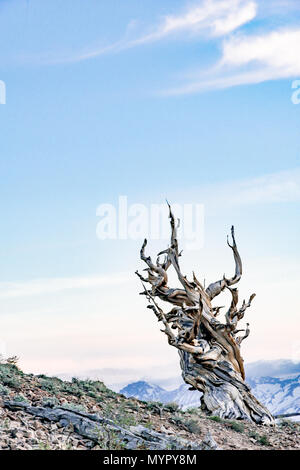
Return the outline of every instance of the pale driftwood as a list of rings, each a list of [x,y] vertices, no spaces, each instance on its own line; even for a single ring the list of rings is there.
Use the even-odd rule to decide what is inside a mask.
[[[106,449],[110,450],[115,448],[119,448],[133,450],[139,449],[160,450],[215,450],[219,449],[216,443],[208,433],[202,442],[194,442],[170,436],[164,433],[156,432],[141,425],[132,426],[128,429],[120,426],[116,424],[111,420],[102,417],[96,414],[81,412],[67,409],[62,406],[54,408],[39,406],[33,406],[26,402],[4,401],[4,406],[12,411],[22,411],[29,414],[46,421],[57,423],[61,426],[72,430],[95,445],[99,444]]]
[[[189,281],[181,272],[179,264],[179,258],[181,254],[178,247],[176,223],[170,205],[169,214],[171,229],[171,243],[167,249],[159,253],[155,263],[144,253],[148,242],[145,238],[140,253],[140,257],[146,264],[147,278],[136,271],[142,283],[144,290],[141,294],[145,295],[149,303],[148,308],[152,309],[160,322],[164,325],[163,331],[167,336],[169,344],[177,348],[179,352],[183,380],[201,393],[199,396],[202,409],[211,414],[222,418],[241,419],[247,419],[259,424],[274,424],[274,419],[268,410],[252,395],[249,387],[244,381],[245,377],[244,364],[240,350],[242,341],[248,337],[250,332],[248,322],[245,329],[237,329],[238,322],[244,317],[246,309],[250,307],[255,294],[251,295],[248,302],[243,301],[242,306],[238,309],[238,289],[233,287],[242,277],[242,262],[236,245],[234,227],[231,228],[232,243],[227,242],[233,253],[235,264],[235,273],[232,278],[228,278],[224,275],[222,279],[211,284],[206,288],[201,284],[193,272],[193,280]],[[216,319],[222,307],[213,306],[211,301],[225,289],[229,291],[232,299],[223,323]],[[182,288],[169,288],[167,270],[172,266],[175,270]],[[157,299],[168,302],[174,306],[170,312],[165,313],[159,305]],[[150,288],[146,287],[146,283],[150,284]]]

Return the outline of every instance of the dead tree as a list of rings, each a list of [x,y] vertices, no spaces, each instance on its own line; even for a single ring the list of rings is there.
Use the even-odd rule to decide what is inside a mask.
[[[206,288],[202,285],[193,272],[193,280],[189,281],[181,272],[179,261],[181,254],[178,247],[177,232],[179,221],[176,225],[170,205],[169,214],[171,229],[171,240],[169,248],[159,253],[155,263],[150,256],[146,256],[145,251],[147,243],[145,239],[140,252],[141,260],[147,264],[145,277],[136,271],[143,285],[143,293],[149,302],[148,308],[152,309],[158,320],[165,327],[161,331],[167,335],[169,344],[177,348],[180,356],[180,364],[184,381],[191,386],[190,390],[198,390],[201,408],[209,414],[232,419],[245,419],[261,424],[274,424],[274,419],[268,410],[252,395],[249,387],[245,382],[244,362],[240,351],[242,341],[249,336],[250,331],[248,322],[245,329],[238,329],[238,323],[244,316],[246,309],[250,306],[255,294],[251,295],[248,302],[243,301],[242,305],[238,308],[238,289],[234,287],[240,279],[242,274],[242,264],[235,240],[234,226],[231,230],[232,243],[227,242],[233,253],[235,264],[235,273],[232,278],[228,278],[224,275],[222,279],[211,284]],[[212,302],[225,288],[231,293],[231,303],[222,323],[216,318],[219,314],[222,307],[214,306]],[[177,288],[168,287],[168,269],[172,266],[175,270],[181,286]],[[157,300],[158,298],[173,305],[172,309],[165,314]]]

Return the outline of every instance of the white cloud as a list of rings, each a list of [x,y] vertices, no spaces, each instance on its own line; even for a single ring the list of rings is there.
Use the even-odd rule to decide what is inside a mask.
[[[141,45],[158,41],[168,37],[182,34],[197,35],[212,37],[222,36],[235,30],[251,20],[256,16],[257,6],[253,0],[204,0],[186,9],[181,14],[164,16],[160,22],[156,27],[152,27],[148,32],[136,37],[132,39],[128,38],[128,34],[122,39],[114,43],[109,45],[83,51],[73,56],[50,60],[46,59],[46,63],[53,62],[77,62],[103,55],[111,53],[115,53]],[[132,30],[131,23],[126,30]]]
[[[255,18],[257,10],[257,5],[253,2],[248,2],[242,5],[238,4],[233,10],[230,6],[230,11],[223,17],[217,19],[213,21],[214,35],[218,36],[227,34],[235,30],[244,24],[248,23],[250,21]]]
[[[190,82],[180,87],[168,90],[163,94],[172,95],[189,94],[210,89],[220,89],[240,85],[258,83],[271,80],[290,78],[299,76],[300,72],[300,56],[298,50],[300,42],[300,28],[294,29],[286,29],[258,35],[248,36],[237,35],[224,40],[222,51],[222,57],[217,65],[204,73],[199,74]]]
[[[206,0],[199,5],[191,7],[184,13],[180,15],[170,15],[166,16],[158,29],[153,34],[148,36],[148,39],[156,39],[176,33],[181,32],[202,33],[206,30],[209,35],[216,36],[222,35],[232,31],[251,20],[256,16],[257,5],[252,1],[240,0],[224,0],[220,1],[212,0]]]
[[[89,277],[57,278],[40,279],[17,282],[4,282],[0,283],[0,298],[10,298],[41,295],[58,292],[66,290],[79,289],[86,289],[104,286],[123,284],[132,280],[132,275],[124,273],[109,276]]]
[[[148,32],[133,39],[124,38],[114,44],[80,54],[70,59],[70,61],[79,61],[109,53],[117,52],[170,37],[196,37],[200,36],[209,38],[225,36],[222,45],[222,55],[219,61],[213,68],[197,73],[181,86],[162,91],[161,95],[178,95],[191,94],[212,89],[222,89],[240,85],[261,83],[266,81],[290,78],[300,76],[300,56],[298,52],[300,41],[300,28],[296,27],[252,35],[232,34],[243,25],[253,20],[259,14],[264,16],[264,11],[272,5],[276,6],[276,15],[282,14],[287,10],[292,10],[300,6],[293,1],[269,2],[262,2],[259,13],[257,3],[251,0],[205,0],[188,8],[180,14],[174,15],[166,15],[158,25]]]

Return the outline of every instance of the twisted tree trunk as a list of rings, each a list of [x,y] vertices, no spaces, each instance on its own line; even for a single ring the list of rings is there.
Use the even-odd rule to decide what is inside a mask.
[[[147,240],[143,243],[140,253],[141,258],[147,265],[148,278],[136,272],[142,282],[144,290],[141,294],[145,295],[149,303],[148,308],[152,309],[160,322],[164,325],[163,331],[167,336],[169,344],[175,347],[179,350],[183,381],[191,385],[191,390],[199,390],[202,409],[208,413],[222,418],[241,419],[247,419],[260,424],[274,424],[274,419],[270,413],[251,393],[249,386],[244,382],[245,376],[243,361],[240,351],[242,341],[250,334],[248,322],[245,329],[237,329],[238,323],[244,316],[246,310],[250,305],[256,294],[252,294],[248,302],[243,301],[242,305],[238,309],[238,289],[232,287],[240,280],[242,273],[242,264],[235,240],[234,228],[231,229],[232,244],[227,240],[228,245],[232,249],[235,262],[235,275],[231,278],[224,277],[220,280],[211,284],[205,289],[193,272],[193,281],[189,281],[181,272],[179,264],[180,253],[178,247],[177,228],[171,208],[169,205],[169,215],[171,227],[171,242],[170,247],[159,253],[156,263],[152,263],[152,258],[145,255]],[[228,289],[232,297],[231,304],[227,312],[223,323],[216,319],[222,307],[212,306],[212,300],[220,294],[224,289]],[[174,288],[169,288],[167,271],[172,265],[175,270],[182,287]],[[173,304],[173,308],[166,314],[157,303],[157,298]],[[150,284],[151,288],[146,288],[145,283]]]

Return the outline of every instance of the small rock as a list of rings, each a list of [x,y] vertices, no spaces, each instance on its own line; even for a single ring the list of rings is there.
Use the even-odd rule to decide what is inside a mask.
[[[203,450],[220,450],[220,449],[218,445],[213,438],[209,430],[202,443],[202,446]]]
[[[163,425],[160,427],[160,431],[166,434],[174,434],[174,432],[170,429],[165,428]]]

